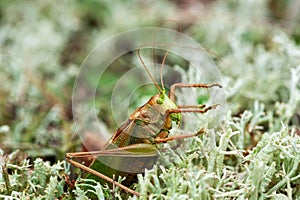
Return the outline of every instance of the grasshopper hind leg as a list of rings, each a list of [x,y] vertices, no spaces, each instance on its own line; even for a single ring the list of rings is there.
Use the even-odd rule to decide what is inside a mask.
[[[112,160],[116,158],[119,163],[128,164],[128,168],[131,167],[135,167],[141,169],[150,168],[157,159],[157,151],[154,145],[141,143],[142,144],[135,144],[124,147],[113,149],[108,149],[100,151],[83,152],[69,153],[66,154],[66,160],[73,165],[90,174],[97,177],[101,182],[105,181],[122,189],[125,191],[137,196],[141,195],[128,187],[132,181],[138,173],[142,173],[145,171],[136,171],[132,173],[127,172],[123,172],[120,170],[112,168],[102,163],[98,159],[102,157],[110,157]],[[81,163],[75,160],[82,158],[93,158],[92,168]],[[117,182],[108,176],[113,176],[114,173],[117,176],[126,176],[128,180],[125,180],[124,184]],[[104,174],[97,171],[100,168],[108,173],[109,175]],[[91,177],[87,174],[87,178]],[[122,160],[127,161],[122,163]]]
[[[85,166],[85,165],[78,162],[73,159],[76,158],[77,154],[78,153],[67,153],[66,156],[66,160],[71,164],[81,169],[102,179],[124,190],[125,191],[130,193],[136,196],[140,196],[141,195],[137,192],[129,188],[118,182],[117,182],[111,178],[95,170],[90,168],[90,167]]]

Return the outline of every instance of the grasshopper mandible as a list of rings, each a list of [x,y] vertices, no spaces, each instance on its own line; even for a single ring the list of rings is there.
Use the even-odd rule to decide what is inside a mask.
[[[168,50],[165,54],[161,66],[161,86],[156,82],[149,71],[140,54],[139,48],[137,54],[143,66],[159,92],[153,96],[143,105],[134,111],[125,122],[124,121],[104,147],[98,151],[67,153],[66,160],[73,165],[87,172],[87,177],[95,176],[102,180],[114,185],[134,195],[139,196],[140,194],[128,187],[136,180],[137,173],[143,173],[146,168],[152,168],[157,159],[158,155],[156,144],[178,139],[192,137],[200,134],[205,131],[202,129],[193,134],[188,134],[171,137],[168,137],[169,132],[172,128],[172,122],[180,123],[182,118],[182,113],[204,113],[216,108],[218,104],[210,106],[202,105],[176,105],[175,100],[175,92],[176,88],[201,88],[222,87],[219,83],[209,84],[201,84],[197,83],[193,84],[177,83],[173,84],[170,88],[169,94],[167,94],[162,81],[162,74],[164,63],[168,54]],[[120,165],[126,164],[123,168],[130,168],[132,173],[112,168],[106,163]],[[74,159],[84,157],[93,159],[88,167]],[[121,184],[112,179],[113,176],[121,176],[127,178]]]

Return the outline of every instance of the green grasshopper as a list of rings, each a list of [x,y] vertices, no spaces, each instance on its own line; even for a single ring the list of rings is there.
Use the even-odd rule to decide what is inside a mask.
[[[173,84],[170,88],[169,94],[167,96],[162,79],[162,72],[165,60],[168,52],[166,52],[161,66],[161,88],[154,79],[142,59],[138,49],[138,56],[143,66],[159,92],[153,96],[143,105],[134,111],[125,122],[124,121],[102,150],[97,151],[66,153],[66,160],[73,165],[89,173],[86,178],[95,178],[102,182],[107,182],[137,196],[141,195],[128,187],[137,180],[137,174],[144,173],[145,169],[153,167],[158,157],[158,150],[156,144],[178,139],[192,137],[202,134],[205,130],[201,129],[194,134],[188,134],[171,137],[168,137],[169,132],[172,128],[172,122],[179,124],[182,119],[182,113],[204,113],[216,108],[218,104],[210,106],[202,105],[176,105],[175,100],[175,92],[176,88],[200,88],[223,87],[219,84],[201,84],[197,83],[193,84],[177,83]],[[92,159],[92,162],[87,166],[75,160],[77,158],[88,158]],[[126,178],[121,184],[109,177],[116,177],[121,176]],[[121,170],[112,166],[122,165],[122,169],[130,169],[127,171]]]

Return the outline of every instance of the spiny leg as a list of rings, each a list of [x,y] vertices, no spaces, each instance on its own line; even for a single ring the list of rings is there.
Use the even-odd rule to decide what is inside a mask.
[[[171,137],[163,138],[156,138],[154,141],[157,143],[164,143],[169,141],[181,139],[193,137],[197,136],[204,133],[204,129],[200,129],[197,133],[189,134],[175,136]]]
[[[216,83],[214,84],[192,84],[180,83],[176,83],[172,85],[171,86],[169,94],[169,98],[174,102],[175,102],[175,89],[178,88],[206,88],[217,87],[222,88],[222,86],[221,85]]]
[[[151,157],[156,155],[156,149],[153,145],[145,143],[137,143],[139,144],[134,144],[123,147],[119,147],[112,149],[103,150],[97,151],[81,152],[69,153],[66,154],[66,158],[69,159],[77,158],[90,157],[96,158],[99,156],[114,156],[133,157]],[[144,150],[146,149],[147,151]]]
[[[217,104],[210,106],[206,107],[202,105],[196,106],[179,106],[179,108],[177,109],[171,109],[167,110],[167,116],[168,116],[173,113],[189,113],[187,112],[194,113],[205,113],[209,111],[210,110],[216,109],[219,104]],[[201,109],[202,108],[204,109]]]
[[[107,176],[84,165],[76,161],[74,161],[71,155],[73,154],[71,153],[70,153],[66,155],[66,160],[73,165],[87,172],[99,177],[100,178],[106,181],[111,183],[116,186],[134,195],[139,196],[141,195],[137,192],[127,187],[122,184],[115,181],[111,178]]]
[[[198,105],[178,105],[177,108],[182,109],[188,109],[192,108],[197,109],[205,108],[207,106],[205,104],[202,104]]]

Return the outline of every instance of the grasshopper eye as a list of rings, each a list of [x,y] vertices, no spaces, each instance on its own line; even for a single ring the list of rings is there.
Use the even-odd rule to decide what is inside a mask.
[[[163,104],[164,100],[162,99],[157,99],[156,102],[158,104]]]

